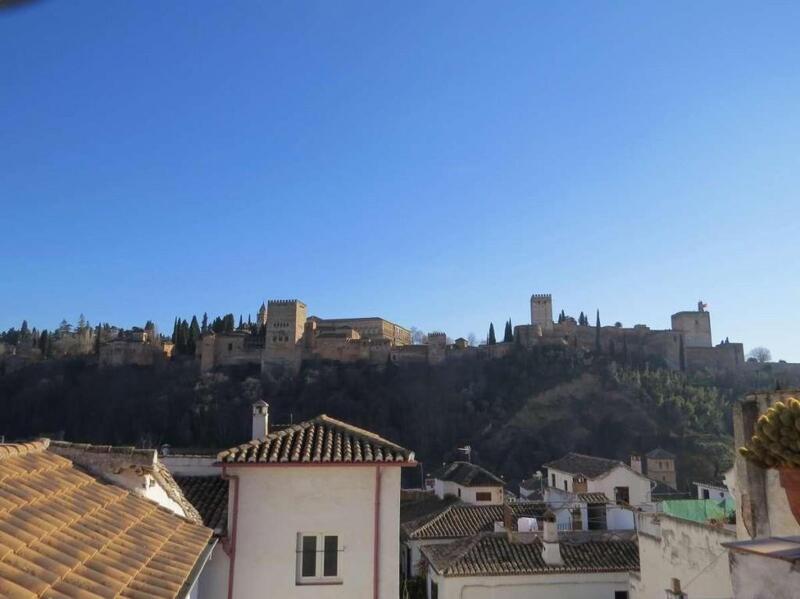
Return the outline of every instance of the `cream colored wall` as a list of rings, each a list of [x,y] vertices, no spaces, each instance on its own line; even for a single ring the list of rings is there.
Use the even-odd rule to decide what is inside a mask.
[[[234,597],[241,599],[290,599],[296,597],[327,599],[373,598],[373,573],[375,468],[366,466],[274,467],[229,468],[229,472],[240,476],[234,587]],[[399,590],[399,545],[400,467],[385,465],[382,469],[382,488],[380,500],[380,599],[397,599]],[[296,545],[298,532],[337,534],[343,551],[340,556],[341,585],[296,585]]]
[[[614,599],[614,591],[627,591],[629,587],[628,572],[610,573],[595,573],[525,576],[441,577],[430,568],[429,579],[437,582],[439,586],[439,599]]]
[[[198,599],[223,599],[227,598],[229,565],[229,559],[222,546],[221,540],[214,548],[210,557],[200,575],[197,586],[198,595]]]
[[[442,481],[438,479],[434,481],[434,491],[438,498],[443,498],[449,495],[460,498],[463,502],[478,505],[498,505],[503,503],[503,491],[502,487],[496,486],[474,487],[466,487],[450,481]],[[492,501],[477,501],[476,496],[477,492],[488,492],[492,494]]]
[[[800,573],[792,563],[788,561],[751,554],[732,552],[730,560],[730,566],[732,571],[733,599],[797,599],[800,587]]]
[[[614,488],[627,486],[629,490],[630,501],[631,505],[639,505],[650,502],[650,481],[645,477],[626,467],[619,466],[603,476],[593,479],[587,479],[587,492],[593,493],[598,492],[604,493],[610,500],[614,500]],[[559,490],[563,491],[566,480],[568,492],[574,492],[573,485],[573,475],[552,468],[548,468],[547,486],[553,486]],[[552,474],[556,475],[556,485],[552,484]]]
[[[651,485],[649,480],[645,477],[625,467],[620,466],[612,470],[605,476],[594,479],[588,479],[588,492],[604,492],[608,498],[613,501],[614,497],[614,487],[629,487],[630,505],[639,505],[651,502]]]
[[[670,517],[662,514],[643,514],[639,516],[652,522],[660,522],[660,533],[656,534],[639,533],[640,579],[632,581],[631,599],[662,599],[673,577],[679,579],[691,599],[716,599],[732,597],[731,580],[726,549],[720,543],[735,541],[735,533],[693,522]],[[643,530],[658,531],[659,525],[647,526]]]
[[[216,462],[216,456],[168,455],[158,457],[161,462],[173,475],[180,476],[219,476],[221,473],[221,467],[212,465]]]

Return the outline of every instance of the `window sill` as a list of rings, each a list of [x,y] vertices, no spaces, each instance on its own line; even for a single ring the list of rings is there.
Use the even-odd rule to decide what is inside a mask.
[[[342,585],[344,580],[337,578],[329,578],[327,579],[305,579],[296,581],[296,586],[309,586],[332,585]]]

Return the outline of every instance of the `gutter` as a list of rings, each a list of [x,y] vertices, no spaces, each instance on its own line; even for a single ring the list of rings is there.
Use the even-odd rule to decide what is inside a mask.
[[[379,599],[380,565],[380,505],[381,483],[381,464],[375,468],[375,486],[374,509],[374,537],[373,560],[373,599]]]
[[[195,563],[187,578],[177,593],[176,597],[188,597],[192,589],[198,580],[206,564],[210,558],[212,552],[218,541],[212,537],[205,549],[201,553]]]
[[[239,490],[239,476],[226,474],[226,466],[223,462],[222,467],[222,479],[231,481],[233,494],[233,507],[230,536],[227,543],[223,542],[223,546],[229,558],[228,588],[227,599],[233,599],[235,563],[235,556],[238,516]]]

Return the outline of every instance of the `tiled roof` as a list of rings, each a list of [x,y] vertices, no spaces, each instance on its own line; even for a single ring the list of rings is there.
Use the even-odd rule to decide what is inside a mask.
[[[560,549],[564,564],[560,566],[552,566],[545,563],[542,557],[542,542],[538,534],[524,533],[511,540],[505,533],[487,533],[452,543],[422,546],[422,551],[436,571],[445,576],[494,576],[566,573],[609,572],[635,571],[639,569],[638,547],[634,540],[589,537],[585,540],[560,540]]]
[[[600,492],[595,492],[593,493],[581,493],[577,494],[578,500],[585,503],[590,504],[596,504],[600,503],[604,504],[609,503],[609,499],[604,493]]]
[[[187,500],[193,505],[200,514],[205,525],[217,532],[225,529],[227,522],[228,494],[228,481],[216,476],[176,476],[175,479]]]
[[[505,482],[500,478],[480,466],[467,462],[457,461],[445,465],[429,476],[435,479],[456,483],[460,485],[468,487],[485,486],[504,486]]]
[[[646,458],[657,459],[675,459],[675,455],[661,448],[657,448],[652,450],[646,454]]]
[[[113,485],[105,484],[75,467],[71,461],[47,450],[48,441],[24,444],[0,444],[0,596],[21,599],[41,597],[88,599],[103,597],[125,597],[134,599],[183,597],[188,594],[187,584],[198,561],[209,548],[210,530],[180,517],[150,501]]]
[[[504,522],[504,505],[472,505],[458,503],[450,506],[441,512],[430,517],[402,524],[402,531],[405,536],[411,539],[457,538],[472,536],[481,532],[494,531],[494,522]],[[528,516],[541,517],[548,508],[545,504],[538,502],[519,502],[504,504],[510,509],[514,527],[518,518]]]
[[[218,461],[225,463],[374,463],[414,463],[414,453],[375,434],[327,416],[321,415],[313,419],[269,434],[263,439],[259,439],[218,453]]]
[[[569,453],[556,460],[543,465],[549,469],[554,469],[572,474],[582,474],[589,478],[594,478],[602,475],[619,466],[625,466],[620,461],[613,460],[575,453]]]

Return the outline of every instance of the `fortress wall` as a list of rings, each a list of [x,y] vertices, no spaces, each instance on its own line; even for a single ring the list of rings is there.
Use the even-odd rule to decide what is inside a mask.
[[[697,370],[705,368],[713,370],[726,370],[731,371],[742,367],[745,363],[743,345],[739,343],[729,343],[718,345],[714,347],[685,347],[685,357],[687,370]]]

